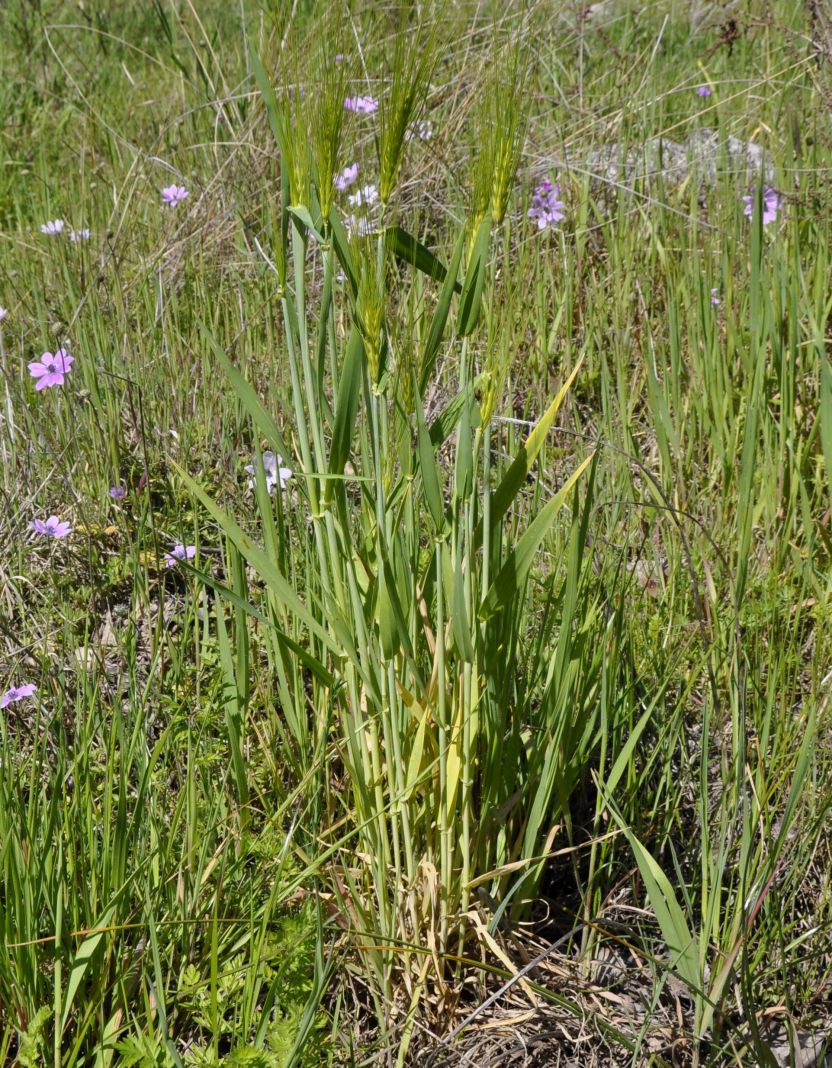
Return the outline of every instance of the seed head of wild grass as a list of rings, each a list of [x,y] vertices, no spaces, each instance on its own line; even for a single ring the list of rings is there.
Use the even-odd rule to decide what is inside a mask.
[[[322,218],[328,220],[332,207],[336,176],[342,168],[340,155],[345,111],[344,106],[347,63],[333,61],[333,56],[341,53],[344,46],[340,20],[331,12],[324,17],[316,50],[316,71],[314,97],[311,106],[311,148],[314,165],[316,185]]]
[[[401,164],[408,131],[417,120],[424,105],[436,59],[436,37],[438,30],[438,21],[426,26],[417,24],[414,28],[403,24],[396,35],[390,67],[389,82],[381,99],[379,129],[379,166],[380,174],[379,189],[382,205],[386,207],[392,195]]]

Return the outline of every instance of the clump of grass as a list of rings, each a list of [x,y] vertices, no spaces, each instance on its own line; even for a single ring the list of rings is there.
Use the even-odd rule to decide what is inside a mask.
[[[650,1049],[704,1063],[767,1063],[778,1016],[822,1032],[829,906],[828,609],[830,402],[825,338],[829,257],[820,102],[829,82],[802,10],[777,0],[763,23],[694,32],[672,9],[572,16],[510,4],[494,26],[474,4],[425,6],[374,22],[375,4],[342,20],[300,4],[261,15],[226,6],[102,10],[84,27],[66,8],[12,4],[0,52],[12,74],[0,88],[6,166],[0,170],[0,444],[6,508],[0,521],[0,692],[27,682],[37,690],[3,709],[0,740],[0,1063],[349,1064],[351,1038],[415,1063],[433,1047],[418,1024],[442,1028],[523,954],[518,933],[532,922],[545,941],[568,934],[581,979],[570,991],[522,988],[578,1014],[591,1010],[632,1063]],[[765,144],[782,204],[775,221],[763,224],[764,182],[719,160],[716,183],[598,175],[596,147],[628,151],[708,127]],[[627,963],[628,991],[670,1021],[665,1035],[647,1014],[611,1024],[581,985],[609,957]],[[66,342],[76,361],[61,387],[36,395],[26,364]],[[540,231],[524,215],[541,176],[560,184],[565,220]],[[333,178],[353,160],[381,205],[352,206]],[[29,522],[53,513],[72,522],[67,539],[35,541]],[[380,107],[345,116],[344,96],[372,92]],[[265,450],[282,455],[289,477],[266,481]],[[175,206],[162,205],[159,190],[174,181],[192,192]],[[195,546],[194,558],[165,567],[173,545]],[[65,236],[39,233],[55,217],[67,220]],[[413,136],[428,107],[433,139]]]

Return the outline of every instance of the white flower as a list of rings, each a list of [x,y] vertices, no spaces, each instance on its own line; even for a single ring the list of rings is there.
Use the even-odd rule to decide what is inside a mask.
[[[7,309],[3,307],[0,307],[0,323],[7,317],[8,313]]]
[[[375,204],[378,200],[378,190],[376,186],[372,184],[368,184],[359,188],[356,193],[348,196],[348,201],[352,206],[360,208],[369,207]]]
[[[40,229],[43,234],[54,236],[63,232],[65,225],[64,219],[56,219],[54,220],[49,220],[45,223],[40,225]]]
[[[345,217],[344,224],[348,236],[355,234],[359,236],[368,236],[374,232],[374,226],[371,220],[364,216],[360,216],[352,214]]]
[[[429,120],[424,119],[418,121],[410,126],[405,133],[405,138],[410,141],[414,140],[429,141],[433,138],[434,132],[434,124]]]
[[[91,232],[90,229],[82,229],[78,231],[71,230],[69,234],[69,240],[74,243],[78,243],[82,241],[89,240],[91,236]]]
[[[269,494],[273,493],[279,483],[281,490],[285,489],[289,481],[293,476],[293,470],[283,465],[284,461],[281,455],[268,450],[263,452],[262,459],[266,487]],[[256,469],[256,456],[254,462],[246,466],[245,471],[254,476]],[[248,483],[250,490],[255,487],[256,481],[253,476]]]

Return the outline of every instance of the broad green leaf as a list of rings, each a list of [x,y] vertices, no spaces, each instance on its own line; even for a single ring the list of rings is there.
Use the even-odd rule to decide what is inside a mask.
[[[461,773],[462,761],[461,757],[462,735],[462,725],[456,717],[452,728],[446,755],[446,797],[445,802],[448,813],[452,815],[455,805],[455,801]],[[441,679],[438,685],[444,685]]]
[[[474,466],[469,413],[469,406],[463,402],[457,435],[457,442],[454,477],[454,499],[457,504],[467,501],[473,491],[474,475]]]
[[[399,637],[394,615],[386,567],[382,564],[379,570],[378,582],[379,586],[377,598],[376,613],[383,656],[388,660],[394,659],[399,649]]]
[[[702,996],[703,985],[698,962],[698,946],[689,928],[683,912],[677,901],[670,881],[653,857],[636,837],[612,803],[606,791],[602,789],[606,804],[630,844],[645,886],[646,892],[671,958],[671,967],[687,985],[695,1001],[699,1002]]]
[[[492,220],[490,212],[485,214],[474,242],[462,291],[457,322],[457,334],[461,337],[469,335],[474,329],[478,321],[487,266],[487,258]]]
[[[592,461],[594,453],[583,461],[555,495],[543,508],[516,544],[483,600],[480,610],[480,617],[485,619],[509,604],[525,582],[536,554],[548,530],[573,487]]]
[[[435,460],[433,448],[425,422],[420,399],[416,399],[416,410],[418,429],[418,452],[419,464],[422,476],[423,492],[437,534],[443,530],[445,521],[443,501],[439,474]]]
[[[314,238],[320,244],[324,243],[324,238],[306,206],[290,206],[289,211],[292,215]]]
[[[347,235],[334,207],[333,208],[329,220],[330,231],[335,252],[349,282],[353,297],[357,296],[358,288],[358,278],[353,264]]]
[[[465,242],[465,228],[462,226],[452,257],[451,262],[442,287],[432,321],[424,351],[419,379],[419,391],[423,393],[434,370],[439,349],[446,326],[453,294],[457,286],[457,277]]]
[[[698,966],[698,948],[667,876],[649,852],[624,824],[620,824],[629,842],[645,884],[645,889],[655,914],[671,957],[671,966],[688,986],[695,999],[701,997],[702,981]]]
[[[397,256],[436,280],[442,282],[448,277],[448,270],[435,255],[412,235],[399,226],[390,226],[385,231],[384,237],[387,248]],[[460,284],[452,277],[452,287],[458,291],[462,290]]]
[[[93,931],[86,936],[77,950],[70,973],[65,996],[61,1025],[61,1030],[65,1028],[72,1012],[74,999],[92,964],[93,958],[112,921],[115,908],[111,906],[106,912]]]
[[[459,655],[465,661],[473,663],[475,659],[470,620],[465,605],[465,575],[458,566],[454,569],[452,581],[451,610],[451,633]]]
[[[491,501],[491,521],[494,525],[505,515],[521,487],[525,483],[567,394],[577,375],[583,362],[581,357],[549,407],[530,433],[493,495]]]
[[[349,454],[351,442],[360,396],[364,358],[363,341],[359,330],[353,325],[348,341],[338,388],[338,395],[336,403],[335,422],[329,460],[329,474],[342,475]],[[325,490],[325,501],[330,501],[336,484],[333,480],[328,480]]]
[[[284,159],[288,158],[289,152],[289,143],[284,116],[276,97],[273,88],[259,56],[255,50],[251,50],[250,58],[252,69],[263,99],[272,131],[278,144],[281,155]]]
[[[429,717],[426,708],[414,699],[412,705],[418,712],[417,726],[408,762],[405,783],[405,796],[410,795],[420,780],[421,774],[421,767],[426,733]]]
[[[403,649],[406,655],[412,658],[413,650],[402,604],[402,585],[397,581],[396,574],[389,560],[385,560],[382,569],[385,581],[385,588],[391,614],[391,619],[397,633],[397,642]],[[411,579],[408,571],[406,578],[402,575],[402,570],[400,567],[400,575],[406,582]]]
[[[631,731],[627,739],[611,769],[609,774],[604,780],[605,791],[611,796],[614,792],[621,778],[626,771],[638,743],[646,727],[654,715],[656,701],[653,700]]]

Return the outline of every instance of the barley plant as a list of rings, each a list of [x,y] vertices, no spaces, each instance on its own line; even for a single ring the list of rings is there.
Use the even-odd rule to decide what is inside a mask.
[[[0,1064],[84,1068],[166,1066],[651,1065],[822,1066],[832,1055],[830,599],[832,408],[829,326],[832,22],[823,5],[788,0],[563,2],[167,0],[144,4],[7,0],[0,14],[0,728]]]

